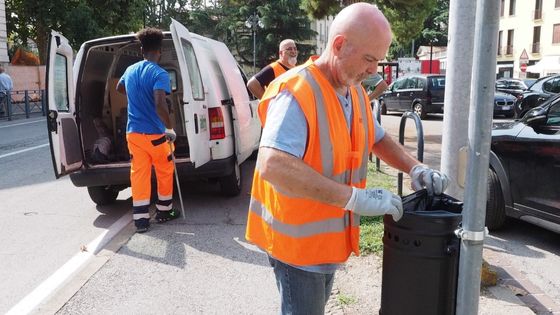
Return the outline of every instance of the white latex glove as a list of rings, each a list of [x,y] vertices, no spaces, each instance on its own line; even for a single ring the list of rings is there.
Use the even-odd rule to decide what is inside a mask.
[[[429,194],[434,194],[438,195],[444,192],[447,187],[449,182],[449,178],[444,174],[436,170],[431,169],[426,166],[422,164],[418,164],[411,169],[410,173],[411,181],[411,188],[416,191],[421,189],[426,188]]]
[[[167,140],[173,142],[174,142],[176,138],[176,134],[173,128],[170,129],[166,128],[165,131],[165,135]]]
[[[392,215],[394,221],[398,221],[403,215],[403,207],[401,198],[387,190],[379,188],[363,189],[352,187],[352,194],[344,209],[351,211],[364,216],[375,216],[387,214]]]

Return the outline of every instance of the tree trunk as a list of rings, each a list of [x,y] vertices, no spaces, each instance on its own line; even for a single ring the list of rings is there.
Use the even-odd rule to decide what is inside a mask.
[[[48,50],[47,52],[48,46],[49,33],[43,28],[38,28],[37,30],[37,34],[36,43],[38,48],[40,61],[41,65],[45,65],[47,60]]]

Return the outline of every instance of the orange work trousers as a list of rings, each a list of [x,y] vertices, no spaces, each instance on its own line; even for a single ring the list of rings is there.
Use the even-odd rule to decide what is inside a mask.
[[[172,209],[173,182],[173,177],[174,167],[172,162],[171,147],[163,134],[151,134],[127,133],[127,140],[128,146],[131,156],[131,171],[130,175],[133,205],[133,219],[136,220],[143,218],[150,219],[149,211],[151,192],[151,185],[152,165],[155,170],[157,185],[158,198],[156,204],[156,208],[161,211],[168,211]]]

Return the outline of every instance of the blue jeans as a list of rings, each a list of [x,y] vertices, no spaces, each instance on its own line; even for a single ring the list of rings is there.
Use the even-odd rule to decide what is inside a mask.
[[[281,315],[323,315],[325,307],[330,295],[334,280],[334,273],[330,274],[315,273],[302,270],[291,266],[269,257],[270,263],[274,270],[277,286],[281,296]]]

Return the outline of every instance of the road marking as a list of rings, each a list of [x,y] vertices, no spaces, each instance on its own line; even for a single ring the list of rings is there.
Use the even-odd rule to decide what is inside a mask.
[[[81,251],[76,254],[67,262],[48,278],[38,286],[30,293],[21,300],[7,312],[7,315],[25,314],[29,314],[47,298],[62,286],[70,277],[74,275],[110,241],[127,225],[131,222],[132,216],[127,213],[109,227],[109,229],[104,231],[95,239],[86,246],[87,251]]]
[[[49,146],[49,143],[47,143],[45,144],[40,145],[33,147],[32,147],[25,149],[9,153],[2,155],[0,155],[0,159],[3,158],[14,155],[21,153],[27,152],[33,150],[47,146]]]
[[[26,122],[13,124],[2,126],[0,126],[0,129],[5,128],[17,126],[31,124],[39,122],[42,122],[46,120],[47,119],[42,119],[33,121]]]

